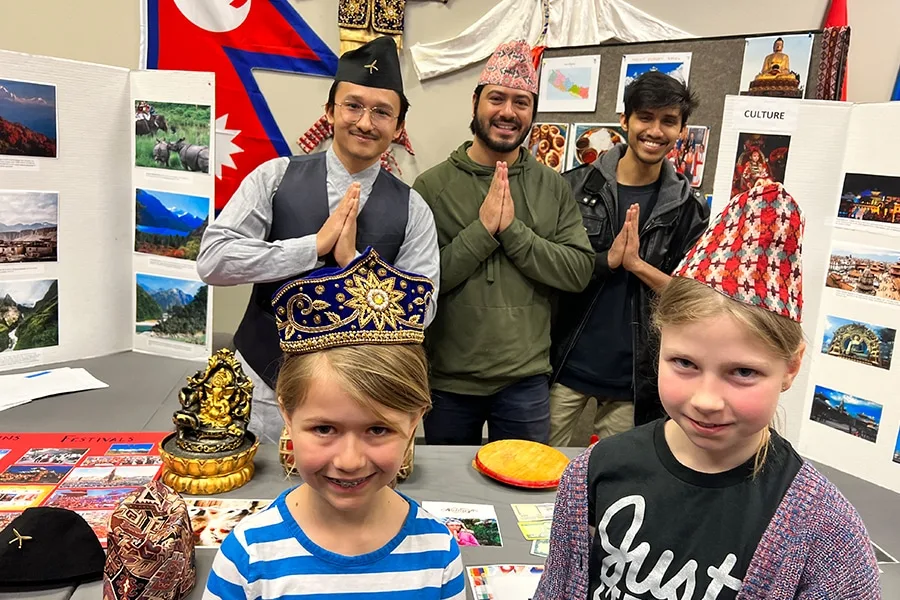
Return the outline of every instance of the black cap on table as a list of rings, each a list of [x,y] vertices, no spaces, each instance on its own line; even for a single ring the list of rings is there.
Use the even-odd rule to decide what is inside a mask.
[[[0,532],[0,592],[20,591],[55,588],[102,579],[106,555],[95,533],[82,516],[71,510],[53,507],[32,507],[26,509]]]

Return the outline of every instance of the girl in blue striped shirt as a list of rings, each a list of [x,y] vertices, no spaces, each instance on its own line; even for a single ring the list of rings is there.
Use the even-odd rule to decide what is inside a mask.
[[[421,343],[424,304],[413,300],[431,284],[426,280],[394,270],[369,250],[338,273],[289,282],[274,297],[282,347],[286,354],[275,390],[293,446],[296,467],[305,482],[284,492],[265,510],[244,518],[222,543],[208,579],[203,600],[266,599],[442,599],[462,600],[465,596],[465,582],[458,544],[448,529],[408,497],[393,489],[393,482],[413,442],[416,428],[430,404],[427,363]],[[383,296],[377,289],[386,287],[374,280],[375,272],[402,282],[405,298],[398,297],[397,288]],[[331,313],[342,316],[347,335],[334,336],[334,319],[315,319],[327,304]],[[374,319],[390,309],[402,318],[375,323],[379,335],[369,335]],[[304,326],[304,335],[294,337],[290,329],[303,323],[324,323],[320,337],[314,327]],[[330,297],[317,300],[314,289]],[[419,311],[419,320],[403,313]]]

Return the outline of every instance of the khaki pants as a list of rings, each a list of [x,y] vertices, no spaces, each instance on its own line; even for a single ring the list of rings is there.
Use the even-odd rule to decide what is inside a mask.
[[[550,390],[550,445],[556,447],[569,445],[577,423],[588,402],[596,397],[578,392],[559,383],[554,383]],[[597,406],[593,424],[593,431],[600,439],[629,430],[634,427],[634,409],[632,400],[627,400],[604,398],[596,398]]]

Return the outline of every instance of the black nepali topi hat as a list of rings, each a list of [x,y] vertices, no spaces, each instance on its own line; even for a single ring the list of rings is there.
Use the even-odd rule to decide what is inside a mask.
[[[104,550],[94,531],[81,515],[73,511],[55,507],[32,507],[25,510],[0,532],[0,592],[23,591],[63,587],[102,579],[105,560]]]
[[[368,87],[392,90],[404,97],[403,84],[399,60],[398,49],[394,40],[386,36],[381,36],[358,48],[346,52],[339,58],[337,70],[334,81],[339,82],[344,81]]]

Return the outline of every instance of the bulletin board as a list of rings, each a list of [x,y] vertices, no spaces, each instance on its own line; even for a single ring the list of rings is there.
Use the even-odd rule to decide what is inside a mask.
[[[695,92],[699,100],[699,105],[687,124],[709,127],[702,181],[697,189],[703,194],[712,194],[723,120],[724,99],[726,95],[739,95],[742,88],[742,69],[748,39],[807,35],[813,38],[806,79],[803,83],[803,98],[816,99],[816,91],[822,57],[824,30],[804,30],[802,31],[778,32],[641,43],[606,43],[591,46],[556,48],[549,48],[544,51],[543,60],[561,57],[583,57],[600,55],[599,83],[590,94],[597,99],[594,112],[554,112],[541,110],[543,99],[539,100],[536,123],[617,123],[619,119],[616,110],[620,84],[621,67],[624,55],[690,53],[689,87]],[[791,57],[791,68],[800,61],[800,57]],[[541,83],[545,84],[546,76],[541,72]],[[571,125],[569,135],[573,135]],[[847,62],[844,54],[842,61]]]

